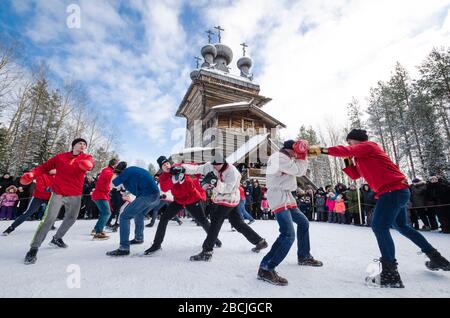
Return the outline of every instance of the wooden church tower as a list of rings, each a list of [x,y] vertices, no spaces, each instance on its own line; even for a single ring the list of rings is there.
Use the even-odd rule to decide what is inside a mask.
[[[243,43],[243,56],[237,60],[237,66],[240,71],[240,75],[229,74],[229,66],[233,59],[233,52],[229,47],[221,43],[220,32],[224,30],[219,27],[219,43],[206,45],[200,50],[204,59],[197,58],[197,68],[190,75],[192,81],[177,111],[175,116],[187,118],[185,149],[172,155],[173,161],[196,162],[204,162],[209,160],[215,151],[220,151],[228,162],[258,169],[266,163],[268,158],[273,151],[278,149],[273,141],[276,136],[277,129],[286,127],[283,123],[263,111],[262,107],[269,102],[270,98],[260,95],[260,86],[254,82],[250,70],[252,66],[252,58],[245,56],[246,43]],[[210,43],[212,32],[208,31]],[[204,60],[200,66],[199,60]],[[253,176],[257,177],[258,173]]]

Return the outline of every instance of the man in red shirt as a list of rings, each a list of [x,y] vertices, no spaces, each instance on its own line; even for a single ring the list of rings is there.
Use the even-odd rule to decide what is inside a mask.
[[[106,224],[108,220],[111,215],[110,201],[110,197],[109,195],[111,182],[114,174],[114,170],[118,163],[118,160],[114,158],[110,160],[108,166],[103,169],[102,170],[97,180],[94,191],[92,193],[91,197],[94,202],[98,208],[100,213],[96,224],[92,234],[94,234],[93,239],[96,240],[105,240],[109,238],[103,231]]]
[[[78,138],[72,141],[72,150],[69,152],[61,153],[53,157],[43,164],[26,173],[21,177],[20,182],[25,185],[30,183],[36,178],[48,172],[53,169],[57,170],[52,187],[52,193],[45,212],[31,243],[31,248],[25,258],[25,264],[31,264],[35,263],[37,259],[36,255],[39,248],[57,217],[61,207],[65,206],[65,214],[64,219],[56,234],[53,237],[50,244],[56,247],[63,248],[67,248],[67,245],[63,242],[62,238],[75,222],[79,213],[85,175],[87,171],[92,170],[94,163],[92,156],[84,153],[87,147],[87,143],[83,138]]]
[[[13,222],[3,233],[4,237],[11,233],[26,220],[39,210],[42,204],[48,204],[51,194],[51,188],[55,174],[56,174],[56,169],[52,169],[47,173],[43,174],[36,179],[36,183],[35,187],[33,191],[32,197],[29,203],[26,211]]]
[[[381,255],[382,272],[378,276],[366,278],[367,283],[381,287],[400,288],[404,287],[397,269],[397,265],[394,242],[389,231],[392,226],[418,246],[431,259],[425,263],[430,270],[450,270],[450,263],[417,231],[407,224],[407,205],[409,201],[410,195],[406,178],[397,166],[391,160],[378,144],[369,140],[365,130],[353,129],[346,138],[349,146],[339,146],[320,149],[322,153],[338,157],[344,157],[346,168],[342,170],[352,179],[364,178],[376,194],[377,202],[373,217],[372,228],[377,240]],[[314,152],[316,149],[309,150]]]
[[[144,255],[150,255],[161,249],[161,245],[164,239],[165,234],[168,222],[184,207],[203,228],[208,233],[210,224],[204,213],[204,202],[206,198],[205,190],[201,186],[197,179],[193,180],[190,176],[178,173],[176,169],[181,167],[172,166],[168,159],[164,156],[160,156],[157,160],[159,166],[162,172],[159,178],[160,188],[162,192],[166,192],[171,191],[174,201],[169,204],[167,208],[163,213],[159,222],[153,243],[151,247],[145,251]],[[215,246],[219,247],[223,244],[216,238]]]

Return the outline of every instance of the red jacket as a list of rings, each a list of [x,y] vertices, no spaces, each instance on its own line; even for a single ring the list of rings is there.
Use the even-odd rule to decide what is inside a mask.
[[[161,191],[166,192],[170,190],[174,198],[175,202],[181,205],[188,205],[196,202],[200,200],[204,200],[205,195],[199,189],[200,184],[199,184],[198,180],[194,181],[189,175],[185,175],[185,179],[182,184],[178,183],[173,183],[171,174],[166,172],[162,172],[159,178],[160,185]]]
[[[245,192],[243,187],[242,184],[239,188],[240,194],[240,198],[241,202],[243,199],[245,202]]]
[[[51,195],[51,188],[54,181],[55,176],[45,173],[47,174],[43,174],[36,178],[36,184],[32,194],[33,197],[38,198],[44,200],[49,200]]]
[[[79,161],[84,160],[90,160],[94,165],[94,161],[91,155],[82,153],[76,156],[72,154],[72,151],[58,154],[50,159],[48,161],[32,170],[35,177],[38,177],[53,169],[57,169],[57,173],[55,176],[52,188],[52,192],[53,192],[59,195],[68,196],[81,196],[83,192],[83,185],[86,172],[79,167]]]
[[[103,169],[102,170],[97,180],[94,191],[93,191],[91,196],[92,200],[96,201],[97,200],[110,200],[110,196],[109,196],[111,180],[112,180],[114,174],[114,170],[112,167],[108,166]]]
[[[394,164],[388,156],[376,142],[366,141],[359,144],[351,146],[338,146],[328,148],[328,154],[333,156],[342,157],[354,157],[355,164],[342,170],[350,177],[355,180],[361,177],[363,177],[376,194],[377,198],[384,193],[407,188],[408,186],[405,175],[400,170],[398,166]]]

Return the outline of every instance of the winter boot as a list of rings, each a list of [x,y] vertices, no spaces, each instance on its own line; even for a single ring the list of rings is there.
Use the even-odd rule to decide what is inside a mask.
[[[37,256],[38,249],[36,248],[31,248],[27,253],[24,260],[24,264],[26,265],[33,264],[35,263],[37,259],[36,254]]]
[[[288,285],[288,283],[287,279],[283,278],[284,277],[279,276],[277,272],[273,270],[266,270],[262,268],[259,268],[257,278],[275,285],[284,286]]]
[[[312,257],[304,259],[303,260],[299,259],[298,260],[298,265],[302,266],[306,266],[319,267],[323,266],[323,264],[322,262],[317,260]]]
[[[54,236],[49,244],[52,246],[60,248],[66,248],[69,246],[65,244],[61,238],[57,239]]]
[[[388,288],[404,288],[401,278],[397,270],[397,265],[396,261],[390,262],[384,261],[380,259],[381,265],[382,265],[382,269],[381,273],[373,277],[367,277],[366,280],[367,285],[375,287]]]
[[[258,253],[263,249],[268,247],[268,244],[265,239],[262,239],[261,241],[256,244],[254,248],[252,248],[252,251]]]
[[[213,252],[211,251],[202,251],[202,252],[196,255],[190,257],[190,260],[193,261],[210,261],[212,257]]]
[[[13,233],[14,229],[12,226],[9,226],[2,234],[4,236],[8,236],[12,231]]]
[[[433,271],[443,270],[444,271],[450,271],[450,265],[449,261],[442,256],[441,255],[435,248],[434,250],[426,254],[430,259],[430,261],[427,261],[425,264],[427,268]]]
[[[222,247],[222,243],[218,238],[215,243],[215,247],[219,248]]]
[[[142,240],[138,240],[134,239],[130,241],[129,240],[130,245],[137,245],[142,244],[145,242]]]
[[[106,255],[114,257],[124,256],[128,256],[130,253],[130,251],[128,250],[124,250],[119,248],[115,250],[107,252]]]
[[[162,249],[161,246],[152,245],[151,247],[144,252],[144,255],[149,256],[153,255],[159,251],[163,250]]]
[[[93,236],[93,240],[106,240],[110,238],[105,232],[99,232],[101,233],[97,233]]]

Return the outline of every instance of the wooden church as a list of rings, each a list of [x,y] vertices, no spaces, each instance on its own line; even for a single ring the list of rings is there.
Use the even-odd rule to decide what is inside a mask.
[[[259,179],[264,184],[265,171],[264,167],[270,155],[279,149],[276,140],[278,130],[286,127],[282,122],[262,110],[263,106],[272,100],[259,94],[260,86],[253,81],[253,77],[250,71],[253,63],[251,58],[245,55],[246,44],[243,42],[243,56],[237,60],[237,66],[240,71],[239,75],[231,74],[229,66],[233,59],[233,53],[231,49],[220,42],[220,31],[224,29],[219,28],[219,43],[214,44],[208,43],[201,49],[202,61],[190,75],[192,81],[177,110],[176,116],[187,118],[185,148],[179,152],[172,154],[172,159],[176,162],[205,162],[211,159],[215,152],[220,151],[227,161],[240,167],[246,167],[243,178]]]

